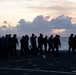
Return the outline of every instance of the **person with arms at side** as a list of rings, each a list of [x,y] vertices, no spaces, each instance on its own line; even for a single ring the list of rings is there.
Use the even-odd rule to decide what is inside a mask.
[[[60,36],[61,35],[56,35],[53,40],[54,40],[54,49],[56,49],[56,56],[59,56],[59,47],[61,47]]]
[[[73,38],[74,34],[71,34],[69,37],[68,44],[69,46],[68,53],[70,53],[71,48],[73,52],[74,50],[73,51],[74,45],[74,36]]]
[[[54,50],[54,46],[53,35],[51,35],[48,40],[48,54],[50,54],[50,50],[52,50],[52,54],[55,53]]]
[[[15,55],[17,55],[16,45],[18,45],[17,35],[15,33],[12,38],[12,46],[14,54]]]

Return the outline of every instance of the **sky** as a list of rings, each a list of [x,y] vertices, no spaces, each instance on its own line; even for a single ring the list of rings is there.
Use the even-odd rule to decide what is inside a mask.
[[[40,33],[44,33],[42,34],[50,36],[51,34],[55,35],[58,34],[62,36],[68,36],[72,33],[76,34],[75,33],[76,31],[75,27],[76,29],[76,0],[0,0],[0,33],[1,31],[0,35],[2,36],[6,34],[12,34],[16,33],[19,36],[25,35],[26,34],[31,35],[32,33],[36,33],[34,34],[39,35]]]

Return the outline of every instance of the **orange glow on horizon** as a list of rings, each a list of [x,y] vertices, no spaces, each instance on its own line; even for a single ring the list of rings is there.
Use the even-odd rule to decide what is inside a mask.
[[[65,32],[66,29],[52,29],[52,33],[58,34],[59,33]]]

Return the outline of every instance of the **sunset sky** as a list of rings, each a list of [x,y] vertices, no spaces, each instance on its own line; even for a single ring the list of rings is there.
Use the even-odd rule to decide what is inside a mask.
[[[42,33],[46,32],[44,33],[48,35],[53,34],[59,34],[63,36],[66,36],[68,34],[69,36],[71,30],[73,34],[74,33],[76,32],[75,30],[76,24],[75,26],[76,20],[76,0],[0,0],[0,32],[2,32],[1,35],[3,35],[7,33],[17,33],[20,37],[20,34],[25,35],[25,32],[29,34],[31,34],[31,32],[36,32],[36,34],[40,33],[40,30]],[[63,26],[63,24],[64,24],[66,25]],[[41,19],[40,21],[38,20]],[[44,24],[43,22],[44,20]],[[59,25],[60,23],[61,25]],[[47,30],[46,28],[47,26]],[[41,31],[40,29],[41,27]],[[40,25],[41,24],[43,25]]]

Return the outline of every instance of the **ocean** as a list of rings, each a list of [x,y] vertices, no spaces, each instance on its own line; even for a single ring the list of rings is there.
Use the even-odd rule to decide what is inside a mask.
[[[68,43],[68,37],[60,37],[61,44],[61,48],[60,46],[59,50],[68,50],[68,46],[69,48]],[[17,50],[20,50],[20,41],[21,37],[16,38],[18,39],[19,46],[18,44],[17,46]],[[30,41],[29,44],[30,46]]]

